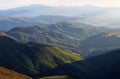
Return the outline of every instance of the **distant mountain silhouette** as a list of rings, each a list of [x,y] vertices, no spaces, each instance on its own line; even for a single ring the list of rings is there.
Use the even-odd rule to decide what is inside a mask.
[[[120,12],[120,8],[112,7],[99,7],[91,5],[81,6],[61,6],[55,7],[40,5],[31,5],[29,6],[24,6],[16,8],[5,10],[1,10],[0,12],[0,16],[1,18],[6,17],[36,17],[42,15],[56,15],[69,16],[80,17],[83,19],[80,19],[80,23],[81,22],[94,25],[99,26],[117,27],[119,27],[120,23],[119,22],[120,18],[119,16]]]
[[[52,24],[60,22],[74,22],[79,20],[82,18],[76,17],[71,17],[56,15],[44,15],[44,16],[30,17],[10,17],[0,18],[0,30],[5,31],[7,31],[15,27],[22,26],[20,27],[34,26],[45,26],[49,24]]]

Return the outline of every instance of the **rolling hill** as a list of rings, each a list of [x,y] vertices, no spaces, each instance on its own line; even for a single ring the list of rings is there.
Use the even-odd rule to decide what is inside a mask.
[[[62,50],[62,49],[55,46],[46,45],[42,44],[33,43],[29,42],[29,43],[13,40],[15,39],[5,36],[0,36],[0,66],[2,66],[12,70],[14,70],[21,73],[28,75],[34,78],[36,78],[46,76],[50,74],[54,74],[53,76],[57,75],[57,73],[52,73],[51,69],[54,69],[59,66],[62,65],[69,63],[75,62],[78,61],[83,60],[83,59],[80,55],[68,52],[64,50]],[[65,74],[63,73],[63,75],[67,75]],[[51,73],[49,72],[50,70],[51,72]],[[70,75],[69,73],[68,75]]]
[[[53,31],[51,28],[51,30],[46,27],[41,27],[35,26],[37,27],[25,27],[27,28],[22,27],[18,27],[14,28],[6,33],[11,36],[12,36],[17,39],[20,40],[26,41],[39,43],[53,45],[60,46],[60,47],[70,51],[78,52],[79,50],[78,47],[80,43],[80,41],[73,37],[69,35],[58,31],[53,29]],[[77,49],[78,51],[76,51]]]
[[[75,38],[82,40],[87,38],[93,35],[100,34],[98,33],[104,32],[110,30],[109,28],[105,28],[97,27],[94,26],[81,23],[73,22],[59,22],[61,23],[50,24],[46,26],[43,27],[41,26],[38,27],[45,29],[46,28],[48,30],[55,32],[61,33],[66,35],[66,34]],[[27,28],[21,27],[16,28],[18,27],[16,27],[7,32],[13,32],[11,31],[15,32],[13,31],[17,32],[21,32],[21,31],[24,32],[29,31],[24,29],[30,29],[30,30],[34,29],[34,27],[30,28],[32,27],[25,27]],[[39,29],[41,30],[39,31],[45,31],[43,30]],[[18,28],[22,28],[22,30],[20,29]],[[20,31],[18,31],[19,29]]]
[[[119,64],[120,60],[119,55],[119,48],[118,50],[114,50],[107,52],[101,53],[98,55],[93,56],[86,59],[83,59],[80,55],[73,53],[69,52],[58,47],[49,45],[41,44],[36,43],[19,41],[11,37],[7,36],[2,33],[0,37],[0,66],[16,71],[20,73],[25,74],[33,78],[44,78],[42,79],[49,78],[55,78],[55,77],[63,79],[70,76],[73,78],[78,79],[103,79],[110,78],[108,79],[120,78],[118,74],[119,74]],[[65,75],[67,76],[64,76]],[[61,78],[62,77],[64,78]]]
[[[112,50],[120,48],[120,33],[118,32],[107,32],[103,33],[100,34],[96,35],[95,35],[83,41],[82,40],[81,48],[86,51],[90,53],[92,56],[92,52],[94,52],[95,55],[95,51],[96,52],[99,52],[100,50],[100,52]],[[96,53],[96,54],[100,54],[98,53]]]
[[[47,44],[59,46],[64,49],[74,52],[78,53],[83,54],[80,49],[79,47],[80,45],[80,41],[85,39],[91,36],[98,34],[107,30],[109,29],[95,27],[93,26],[80,23],[68,22],[60,22],[62,23],[51,24],[47,26],[41,27],[41,26],[25,27],[16,27],[12,29],[7,32],[5,32],[9,35],[10,35],[19,40],[22,40],[27,41],[40,43],[45,44]]]

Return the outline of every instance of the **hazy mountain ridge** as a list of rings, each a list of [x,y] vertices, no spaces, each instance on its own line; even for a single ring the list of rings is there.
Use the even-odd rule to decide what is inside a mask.
[[[94,9],[89,10],[92,11],[96,11],[96,8],[94,8],[95,7],[94,5],[92,8],[91,4],[90,6],[70,6],[66,7],[68,6],[64,7],[66,6],[55,7],[40,5],[31,5],[29,6],[25,6],[11,9],[5,10],[1,10],[0,13],[1,13],[0,16],[3,17],[8,17],[13,16],[17,17],[15,16],[24,17],[24,16],[27,17],[25,16],[29,17],[33,16],[46,15],[62,15],[66,16],[66,15],[70,16],[79,15],[79,13],[82,14],[86,12],[90,12],[85,10],[85,9],[89,8],[89,7]],[[74,11],[78,10],[78,12],[77,13]],[[82,11],[79,11],[80,10]]]
[[[90,5],[82,6],[65,6],[55,7],[40,5],[31,5],[29,6],[25,6],[12,9],[6,10],[4,10],[0,11],[0,17],[34,17],[42,15],[55,15],[70,16],[79,17],[83,18],[79,21],[81,22],[94,25],[99,26],[117,27],[120,25],[119,21],[120,19],[119,15],[120,13],[120,8],[114,7],[99,7]]]
[[[53,15],[54,16],[50,15],[46,15],[44,16],[30,17],[10,17],[0,18],[0,30],[4,31],[8,30],[7,31],[15,27],[20,26],[24,27],[31,26],[37,26],[35,25],[43,26],[47,26],[47,24],[52,24],[60,22],[65,22],[63,21],[70,22],[79,20],[82,18],[75,17],[71,17],[56,15],[57,16]]]

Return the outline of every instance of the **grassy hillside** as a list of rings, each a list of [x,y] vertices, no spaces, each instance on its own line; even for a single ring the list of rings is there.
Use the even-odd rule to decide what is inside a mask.
[[[0,65],[16,71],[19,72],[29,75],[33,77],[39,77],[47,75],[49,70],[54,69],[54,68],[67,63],[70,63],[78,61],[83,60],[83,59],[80,55],[69,52],[61,49],[61,48],[54,46],[47,45],[34,43],[30,43],[29,41],[29,43],[13,40],[15,39],[5,36],[0,36]]]
[[[33,79],[27,76],[16,72],[5,68],[4,67],[0,67],[0,79]]]

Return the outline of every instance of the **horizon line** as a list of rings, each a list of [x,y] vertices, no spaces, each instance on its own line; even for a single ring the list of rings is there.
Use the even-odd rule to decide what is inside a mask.
[[[94,7],[107,8],[120,8],[120,6],[117,7],[117,6],[112,7],[114,6],[102,6],[90,4],[80,5],[60,5],[56,6],[55,4],[55,6],[42,4],[29,4],[27,5],[23,5],[9,8],[4,9],[0,9],[1,10],[6,10],[18,8],[23,7],[36,6],[40,6],[53,7],[81,7],[90,6]]]

